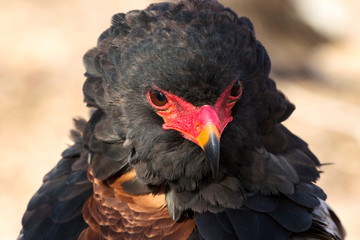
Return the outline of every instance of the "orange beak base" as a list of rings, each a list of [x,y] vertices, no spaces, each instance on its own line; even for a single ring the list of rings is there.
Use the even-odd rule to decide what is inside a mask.
[[[198,135],[196,139],[198,145],[204,150],[206,157],[209,161],[213,176],[214,178],[217,174],[219,169],[220,146],[220,135],[217,125],[216,127],[213,123],[209,123],[204,126]]]

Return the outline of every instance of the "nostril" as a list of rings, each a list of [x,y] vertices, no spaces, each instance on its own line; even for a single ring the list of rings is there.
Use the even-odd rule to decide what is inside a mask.
[[[195,130],[198,134],[199,133],[201,129],[200,130],[200,126],[199,123],[196,123],[195,126]]]

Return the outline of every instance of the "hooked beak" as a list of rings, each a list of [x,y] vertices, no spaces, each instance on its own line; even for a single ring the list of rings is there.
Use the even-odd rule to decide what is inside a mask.
[[[163,117],[164,120],[163,129],[172,129],[180,132],[187,139],[195,143],[203,149],[206,157],[210,164],[213,177],[217,175],[219,170],[220,146],[220,137],[225,126],[232,120],[231,116],[224,119],[224,115],[220,120],[216,109],[208,105],[204,105],[200,108],[196,108],[185,102],[183,109],[188,109],[185,111],[172,113],[173,110],[167,111],[158,111],[158,114]]]
[[[219,168],[220,145],[220,133],[217,126],[215,124],[211,123],[207,123],[202,129],[198,135],[196,139],[197,142],[200,147],[204,150],[206,157],[210,163],[211,168],[213,177],[217,175]]]

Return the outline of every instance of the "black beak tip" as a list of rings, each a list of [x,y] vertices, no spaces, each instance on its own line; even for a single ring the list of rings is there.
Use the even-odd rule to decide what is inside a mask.
[[[212,169],[212,175],[214,179],[217,175],[219,170],[219,166],[220,148],[220,142],[218,137],[214,134],[210,134],[209,141],[205,144],[204,149],[204,150],[206,157],[210,163],[211,171]]]

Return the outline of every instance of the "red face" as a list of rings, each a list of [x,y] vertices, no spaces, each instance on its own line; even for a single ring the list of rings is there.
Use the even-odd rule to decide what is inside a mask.
[[[172,129],[181,133],[184,137],[200,146],[205,152],[207,157],[210,161],[213,173],[215,176],[218,170],[220,147],[220,138],[223,131],[227,124],[232,121],[231,110],[242,93],[242,83],[238,80],[227,87],[217,100],[214,106],[204,105],[200,107],[196,107],[191,104],[172,94],[157,88],[158,87],[151,88],[148,92],[148,99],[150,103],[155,109],[157,114],[164,119],[163,129]]]

